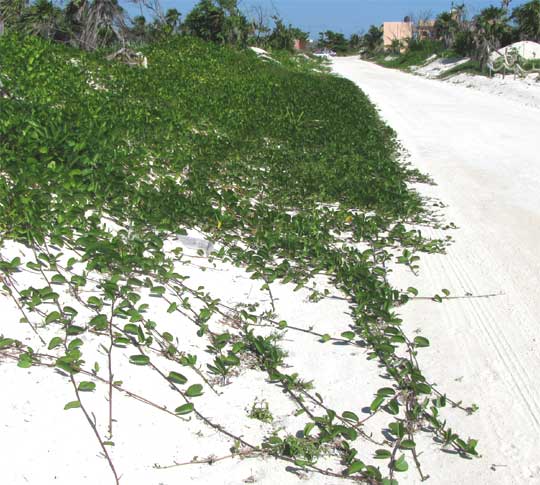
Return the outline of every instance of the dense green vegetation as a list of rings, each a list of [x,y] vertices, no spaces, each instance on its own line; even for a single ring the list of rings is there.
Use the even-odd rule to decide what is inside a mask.
[[[475,410],[450,400],[430,382],[418,366],[417,352],[430,343],[423,335],[407,336],[394,309],[419,293],[413,287],[404,292],[391,287],[386,276],[390,259],[417,271],[418,252],[442,251],[445,242],[426,239],[405,224],[432,219],[408,183],[426,179],[398,162],[399,148],[392,130],[383,123],[365,95],[350,82],[300,67],[261,61],[251,52],[240,52],[183,36],[145,47],[148,69],[105,61],[102,51],[87,53],[37,38],[8,35],[0,37],[1,64],[0,75],[0,219],[3,291],[11,297],[43,346],[39,351],[3,334],[0,338],[0,353],[17,360],[20,367],[48,365],[64,371],[75,395],[65,409],[82,408],[118,481],[118,476],[96,424],[90,418],[81,392],[94,392],[96,385],[108,385],[112,403],[113,375],[89,370],[83,356],[91,342],[103,343],[109,357],[121,348],[133,349],[129,361],[135,366],[150,366],[165,386],[173,385],[183,403],[176,410],[177,415],[197,414],[202,426],[210,426],[234,440],[244,456],[266,454],[336,478],[350,475],[370,483],[395,484],[395,473],[407,470],[409,459],[421,471],[414,434],[421,428],[462,456],[476,456],[476,440],[465,441],[449,427],[441,414],[448,402],[468,413]],[[327,409],[298,375],[288,373],[278,336],[261,334],[256,323],[294,332],[294,322],[275,321],[278,317],[249,305],[234,314],[239,323],[233,331],[217,334],[213,319],[227,312],[221,302],[200,288],[192,288],[177,268],[184,261],[182,251],[166,251],[164,241],[195,227],[223,248],[211,257],[243,267],[271,293],[271,285],[280,282],[310,288],[315,277],[324,273],[350,303],[355,324],[340,336],[312,334],[317,340],[367,348],[369,358],[377,361],[388,383],[367,404],[372,414],[387,413],[392,440],[376,453],[375,465],[357,454],[353,442],[365,438],[356,412]],[[210,376],[230,377],[247,359],[268,375],[268,385],[280,385],[304,413],[303,400],[310,399],[320,412],[306,414],[307,425],[298,436],[270,436],[260,445],[232,435],[225,423],[214,423],[196,408]],[[194,362],[174,336],[148,317],[148,303],[165,300],[170,312],[188,316],[202,344],[216,356],[213,364],[199,373],[205,385],[189,383],[179,371],[163,375],[158,356],[194,369]],[[331,448],[338,455],[335,471],[318,468],[317,458]],[[15,241],[25,248],[25,256],[7,257],[5,247]],[[26,285],[19,277],[30,272],[41,284]],[[311,289],[314,301],[327,295]],[[105,227],[104,221],[114,222],[116,230]],[[111,403],[109,435],[113,426]]]

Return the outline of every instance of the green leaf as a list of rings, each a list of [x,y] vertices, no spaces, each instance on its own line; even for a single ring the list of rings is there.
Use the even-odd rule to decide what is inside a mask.
[[[469,439],[467,443],[467,445],[466,449],[467,453],[477,456],[478,454],[476,450],[476,449],[478,442],[478,440],[474,439]]]
[[[400,443],[400,447],[403,449],[411,450],[415,448],[416,446],[415,442],[411,440],[404,440]]]
[[[334,430],[335,431],[339,430],[342,436],[348,440],[350,441],[354,441],[357,439],[358,435],[357,431],[353,428],[349,428],[344,426],[336,426],[335,425]]]
[[[348,420],[354,421],[357,422],[359,421],[359,417],[354,413],[350,411],[345,411],[344,413],[343,411],[342,417]]]
[[[393,469],[398,472],[404,472],[408,470],[408,465],[407,463],[404,455],[401,455],[401,457],[393,463]]]
[[[170,343],[170,341],[171,343],[174,339],[173,335],[168,332],[163,332],[162,337],[163,335],[164,340],[165,340]]]
[[[399,335],[395,335],[390,339],[391,343],[396,343],[401,344],[406,342],[406,340],[403,336]]]
[[[78,386],[78,390],[84,392],[90,392],[96,389],[96,384],[93,382],[87,381],[81,381]]]
[[[51,281],[54,284],[63,284],[67,282],[66,278],[63,276],[59,274],[56,274],[52,276]]]
[[[203,394],[202,390],[203,386],[200,384],[194,384],[187,389],[186,394],[189,397],[197,397]]]
[[[396,399],[392,399],[387,403],[386,408],[387,412],[392,415],[397,415],[399,412],[399,404],[397,400]]]
[[[267,441],[268,441],[269,444],[274,446],[278,445],[282,443],[282,439],[277,436],[270,436]]]
[[[150,358],[148,356],[144,355],[131,355],[129,359],[130,363],[137,365],[146,365],[150,362]]]
[[[365,464],[361,461],[360,460],[356,460],[347,468],[346,473],[347,475],[351,475],[357,473],[361,471],[365,468]]]
[[[377,411],[383,402],[384,402],[385,398],[384,396],[377,396],[371,404],[370,407],[371,411],[373,412]]]
[[[169,373],[168,378],[169,381],[179,384],[184,384],[186,383],[188,379],[183,375],[179,373],[173,371]]]
[[[353,340],[355,337],[356,336],[354,332],[350,331],[346,331],[348,332],[344,332],[340,335],[344,338],[348,340]]]
[[[95,327],[96,330],[105,330],[108,326],[108,321],[107,316],[103,314],[99,314],[94,317],[90,320],[90,325],[94,327]]]
[[[64,410],[66,410],[78,408],[81,406],[80,401],[76,400],[77,401],[72,401],[67,403],[64,407]]]
[[[157,287],[152,287],[150,292],[150,296],[155,297],[160,297],[165,294],[166,291],[165,287],[161,286],[155,286]]]
[[[377,459],[387,459],[391,457],[392,455],[393,454],[389,451],[384,449],[379,449],[375,451],[375,455],[374,458]]]
[[[395,421],[397,422],[390,423],[389,426],[391,433],[400,438],[402,438],[405,434],[405,428],[402,422],[400,421]]]
[[[69,343],[67,347],[69,351],[70,350],[77,349],[83,345],[83,341],[81,339],[77,338],[76,338]]]
[[[15,340],[8,338],[2,338],[4,339],[0,339],[0,349],[6,348],[11,346],[15,341]]]
[[[389,387],[384,387],[386,388],[382,388],[378,389],[377,394],[377,396],[388,397],[392,396],[395,394],[395,390],[394,389]]]
[[[90,296],[87,301],[88,305],[93,306],[100,308],[103,306],[103,301],[98,298],[94,296]]]
[[[315,423],[311,422],[306,424],[303,431],[304,437],[308,437],[311,432],[315,426]]]
[[[177,304],[176,302],[172,302],[169,306],[167,310],[168,313],[173,313],[177,308]]]
[[[134,324],[126,324],[124,327],[124,332],[134,335],[138,335],[139,331],[139,326]]]
[[[74,317],[75,316],[78,314],[78,311],[74,308],[70,306],[64,306],[63,309],[64,313],[69,314]]]
[[[72,336],[81,334],[85,332],[85,329],[82,327],[74,325],[71,325],[67,327],[66,331],[67,335],[68,335]]]
[[[114,344],[118,346],[125,346],[131,343],[130,339],[126,337],[118,336],[119,337],[115,337]]]
[[[415,386],[418,393],[425,394],[430,394],[432,393],[432,389],[428,384],[424,383],[417,383]]]
[[[430,343],[428,339],[424,337],[419,336],[414,338],[414,344],[418,347],[429,347]]]
[[[187,403],[175,409],[175,414],[182,415],[188,414],[194,411],[194,405],[191,403]]]
[[[19,360],[18,361],[17,366],[21,368],[28,368],[32,366],[32,358],[29,353],[24,353],[19,356]]]
[[[45,321],[46,324],[49,324],[59,320],[61,317],[61,316],[60,312],[56,311],[52,311],[54,312],[49,313],[46,318]]]
[[[72,374],[76,372],[76,370],[73,366],[70,360],[65,357],[63,357],[56,360],[55,366],[70,374]]]

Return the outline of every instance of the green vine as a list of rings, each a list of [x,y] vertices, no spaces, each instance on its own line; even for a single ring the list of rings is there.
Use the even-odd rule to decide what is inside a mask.
[[[416,289],[398,290],[387,279],[393,265],[402,264],[417,274],[421,253],[442,252],[449,241],[424,238],[418,227],[438,225],[440,221],[408,183],[429,180],[398,161],[400,148],[391,129],[383,124],[369,100],[349,82],[324,74],[259,62],[254,56],[184,38],[146,48],[148,70],[104,61],[100,53],[90,54],[38,40],[5,35],[0,38],[1,61],[0,180],[1,280],[4,297],[16,307],[33,335],[30,346],[10,337],[0,337],[0,354],[23,368],[42,366],[59,371],[74,391],[65,409],[80,409],[91,427],[117,484],[121,479],[107,448],[113,444],[117,392],[177,418],[179,425],[191,418],[231,439],[230,455],[155,466],[159,468],[268,455],[314,473],[367,483],[391,485],[412,463],[425,480],[415,436],[422,431],[465,457],[477,456],[475,439],[466,440],[449,427],[443,415],[448,404],[472,414],[477,408],[454,402],[428,380],[416,357],[430,343],[426,337],[405,335],[396,308],[419,296]],[[299,331],[321,343],[365,349],[369,359],[377,362],[387,383],[366,404],[370,414],[330,408],[324,401],[328,391],[290,371],[280,340]],[[202,411],[207,392],[217,395],[247,368],[264,373],[268,385],[280,388],[306,423],[296,434],[273,427],[261,443],[251,443]],[[348,303],[352,317],[350,328],[338,334],[321,333],[292,321],[281,320],[275,290],[281,284],[308,293],[311,303],[334,297]],[[189,279],[194,270],[200,271],[243,269],[267,297],[267,306],[252,298],[231,305]],[[126,388],[114,372],[126,364],[151,370],[156,384],[173,390],[178,399],[175,409]],[[95,423],[84,396],[102,389],[107,395],[107,423]],[[364,423],[383,412],[389,419],[383,438],[366,433]],[[356,440],[365,440],[379,447],[372,458],[358,455]],[[269,408],[252,408],[253,417],[272,425]],[[190,350],[180,336],[191,328],[197,351]],[[333,468],[318,466],[322,457],[333,459]],[[91,363],[98,351],[106,364]],[[446,290],[435,301],[452,298]],[[8,335],[13,322],[0,327]]]

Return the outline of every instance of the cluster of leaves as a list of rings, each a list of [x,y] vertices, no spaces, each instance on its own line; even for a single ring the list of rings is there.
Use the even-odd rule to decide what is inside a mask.
[[[417,270],[418,251],[441,251],[442,242],[428,240],[405,224],[427,218],[420,197],[407,186],[420,175],[398,162],[399,148],[392,130],[383,123],[365,95],[347,80],[312,72],[291,71],[278,64],[261,63],[254,55],[184,37],[147,47],[148,70],[105,61],[99,53],[85,53],[33,37],[21,38],[7,35],[0,38],[2,61],[0,76],[0,227],[2,245],[14,242],[28,248],[26,259],[2,257],[3,290],[10,296],[38,337],[44,329],[56,332],[42,353],[7,338],[0,339],[0,349],[8,349],[25,369],[49,359],[70,378],[76,397],[66,408],[81,408],[96,434],[117,480],[118,476],[94,421],[86,410],[80,393],[95,390],[87,375],[107,383],[111,393],[122,384],[85,367],[85,341],[99,342],[110,356],[120,348],[129,350],[129,362],[135,366],[148,366],[186,401],[175,410],[178,415],[194,413],[205,423],[255,453],[268,453],[324,474],[332,473],[316,467],[317,458],[332,446],[339,450],[347,475],[372,482],[394,483],[393,473],[407,470],[405,453],[411,453],[419,469],[414,434],[421,426],[460,454],[475,455],[476,441],[465,441],[448,428],[440,413],[448,400],[427,381],[416,360],[418,350],[430,344],[422,335],[409,340],[394,309],[417,293],[413,288],[403,293],[389,286],[387,264],[400,248],[398,262]],[[297,374],[284,373],[285,353],[278,347],[278,336],[257,334],[254,323],[262,321],[280,331],[294,331],[290,322],[277,322],[248,306],[237,313],[239,332],[218,333],[212,329],[213,316],[227,313],[222,303],[200,288],[190,288],[177,268],[183,254],[165,250],[165,242],[195,227],[222,248],[211,257],[243,267],[270,292],[272,283],[290,283],[307,288],[316,276],[323,274],[350,300],[354,324],[341,337],[313,334],[323,342],[330,340],[366,347],[390,380],[389,387],[380,389],[371,404],[372,414],[384,411],[391,416],[392,449],[375,457],[388,459],[388,474],[359,460],[353,443],[362,435],[362,422],[354,411],[336,412]],[[226,382],[246,360],[268,375],[269,384],[281,386],[308,419],[302,438],[272,436],[261,446],[248,443],[199,413],[195,404],[214,377]],[[195,333],[206,340],[214,360],[201,372],[195,356],[186,353],[174,335],[149,318],[144,296],[167,303],[169,313],[178,313],[193,323]],[[153,359],[154,352],[198,373],[204,384],[190,383],[181,371],[164,372]],[[21,271],[39,276],[42,286],[25,286],[16,279]],[[93,316],[78,311],[60,290],[65,290]],[[313,299],[325,298],[314,290]]]

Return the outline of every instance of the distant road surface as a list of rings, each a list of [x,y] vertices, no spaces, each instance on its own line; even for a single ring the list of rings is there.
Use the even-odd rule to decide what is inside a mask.
[[[403,309],[403,317],[412,330],[418,328],[433,342],[430,350],[421,354],[426,373],[454,398],[479,404],[479,412],[469,417],[456,416],[450,421],[464,437],[478,437],[482,459],[471,461],[437,451],[437,446],[429,443],[424,459],[433,484],[491,484],[495,485],[540,484],[540,110],[489,94],[384,68],[353,58],[333,59],[333,71],[354,82],[369,96],[410,154],[412,165],[432,176],[438,186],[419,188],[424,195],[437,198],[448,206],[443,210],[446,218],[460,228],[450,232],[455,241],[445,256],[423,256],[420,278],[396,275],[396,285],[412,284],[429,296],[448,287],[454,296],[496,294],[500,296],[449,300],[442,304],[420,301],[412,302]],[[416,483],[415,473],[408,472],[405,483]],[[426,228],[427,235],[441,235]]]

